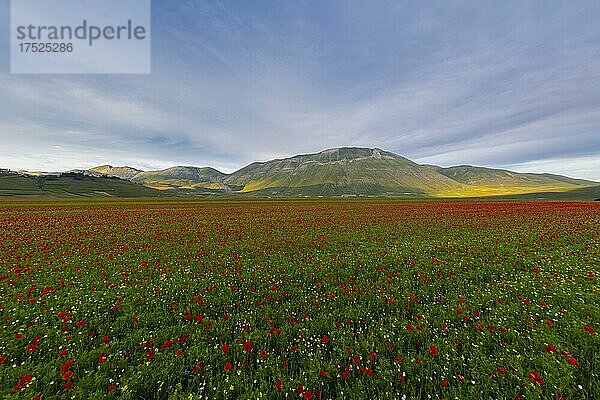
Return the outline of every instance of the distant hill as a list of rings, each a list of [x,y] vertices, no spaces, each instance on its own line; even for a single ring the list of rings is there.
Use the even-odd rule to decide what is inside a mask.
[[[376,148],[343,147],[325,150],[318,153],[299,155],[287,158],[252,163],[230,174],[224,173],[210,167],[178,166],[156,171],[143,171],[130,167],[116,167],[104,165],[86,170],[74,170],[69,174],[22,173],[16,177],[4,178],[4,188],[0,185],[0,193],[39,192],[40,182],[55,192],[74,193],[81,187],[78,193],[106,193],[117,196],[190,196],[210,194],[222,194],[252,196],[312,197],[327,196],[358,196],[420,198],[456,198],[498,196],[513,196],[543,193],[552,197],[560,198],[557,194],[563,193],[562,198],[584,196],[587,200],[600,183],[550,174],[519,173],[506,170],[464,165],[447,168],[429,165],[421,165],[399,155]],[[51,176],[58,179],[59,183],[52,181]],[[107,184],[113,191],[104,190]]]
[[[572,190],[585,186],[597,185],[597,183],[589,181],[570,178],[558,175],[546,174],[520,173],[506,170],[464,165],[446,168],[433,167],[440,173],[447,177],[468,186],[455,193],[446,193],[448,196],[454,194],[460,197],[462,194],[479,195],[492,195],[517,194],[537,192],[559,192]]]
[[[227,175],[215,169],[208,167],[202,167],[204,168],[185,166],[176,166],[164,170],[141,172],[133,177],[132,181],[154,188],[162,190],[173,189],[204,189],[228,191],[231,188],[223,183]]]
[[[0,173],[0,197],[108,197],[143,198],[162,197],[163,193],[154,189],[122,179],[110,177],[97,177],[76,173],[64,173],[59,176],[51,175],[30,176],[6,172]]]
[[[585,187],[563,192],[547,192],[529,193],[517,195],[509,195],[498,197],[503,199],[532,200],[569,200],[592,201],[600,201],[600,185],[597,186]]]
[[[110,165],[103,165],[97,167],[91,168],[90,171],[96,172],[100,174],[113,177],[117,177],[123,179],[130,180],[143,171],[141,170],[126,166],[120,167],[114,167]]]

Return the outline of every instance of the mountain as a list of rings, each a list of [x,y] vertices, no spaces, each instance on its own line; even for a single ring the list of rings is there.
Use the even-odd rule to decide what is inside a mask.
[[[520,194],[526,193],[545,192],[560,192],[567,191],[579,188],[583,186],[592,186],[598,184],[594,182],[550,174],[519,173],[507,170],[462,165],[447,168],[437,167],[432,167],[439,173],[455,181],[466,185],[462,190],[457,192],[443,193],[447,195],[465,196],[478,195],[486,196],[491,195]]]
[[[118,196],[190,196],[224,194],[250,196],[312,196],[353,196],[427,198],[455,198],[522,195],[526,198],[536,198],[535,193],[552,198],[591,199],[600,183],[550,174],[519,173],[506,170],[464,165],[447,168],[429,165],[421,165],[401,156],[376,148],[343,147],[325,150],[318,153],[299,155],[287,158],[252,163],[230,174],[208,167],[178,166],[156,171],[143,171],[130,167],[116,167],[105,165],[86,170],[75,170],[70,173],[37,173],[23,172],[0,181],[0,193],[39,193],[40,184],[44,185],[43,192],[50,188],[55,193],[78,193],[88,195],[95,193]]]
[[[273,195],[324,195],[328,196],[351,195],[375,195],[426,196],[444,190],[459,189],[462,185],[440,174],[431,168],[422,166],[398,155],[378,149],[354,148],[335,148],[312,154],[300,155],[289,158],[251,164],[229,175],[224,181],[228,185],[240,186],[243,193],[256,192]]]
[[[591,201],[600,201],[600,185],[584,187],[572,190],[560,192],[545,192],[529,193],[513,195],[507,195],[493,198],[521,200],[552,200],[554,201],[559,200],[564,201],[568,200]]]
[[[0,197],[14,197],[18,196],[29,197],[108,197],[143,198],[162,197],[162,192],[148,187],[115,177],[98,177],[87,174],[68,172],[57,175],[51,174],[30,175],[5,171],[0,171]]]
[[[130,180],[143,171],[141,170],[126,166],[120,167],[114,167],[110,165],[104,165],[92,168],[87,171],[92,171],[105,176],[116,177],[127,180]]]
[[[162,190],[175,189],[204,189],[228,191],[230,187],[224,184],[223,181],[227,175],[213,168],[207,167],[176,166],[162,170],[141,172],[130,179],[134,182],[140,183],[146,186]]]

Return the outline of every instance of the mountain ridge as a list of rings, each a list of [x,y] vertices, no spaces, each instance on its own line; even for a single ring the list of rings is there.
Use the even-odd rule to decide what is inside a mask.
[[[290,157],[251,163],[231,173],[225,173],[211,167],[175,166],[161,170],[147,171],[127,166],[117,167],[107,164],[84,170],[69,171],[97,178],[112,177],[126,180],[134,184],[165,192],[184,192],[190,194],[222,193],[273,196],[385,196],[412,197],[470,197],[516,195],[532,193],[562,192],[599,185],[600,183],[553,174],[520,173],[508,170],[466,165],[448,167],[420,164],[402,156],[377,148],[351,147],[337,147],[314,153],[301,154]]]

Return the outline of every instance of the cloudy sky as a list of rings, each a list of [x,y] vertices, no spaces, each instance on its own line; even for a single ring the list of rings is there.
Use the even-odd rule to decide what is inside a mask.
[[[156,0],[152,10],[152,73],[148,75],[10,75],[8,57],[0,57],[0,168],[54,170],[91,167],[99,164],[128,165],[146,169],[180,165],[213,166],[229,172],[250,162],[343,146],[381,147],[420,162],[444,165],[469,164],[511,168],[521,171],[553,172],[600,181],[600,2],[592,1],[319,1],[258,1]],[[3,32],[8,32],[10,9],[7,0],[0,0],[0,22]],[[9,55],[9,37],[0,34],[0,54]]]

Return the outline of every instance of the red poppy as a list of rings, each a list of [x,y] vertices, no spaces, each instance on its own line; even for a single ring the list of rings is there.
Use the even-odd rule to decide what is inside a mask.
[[[569,358],[568,359],[569,364],[570,364],[574,366],[578,366],[579,364],[579,362],[575,359],[571,357]]]
[[[229,349],[229,345],[226,343],[225,342],[222,346],[222,349],[223,353],[227,353]]]
[[[74,366],[74,361],[70,360],[68,362],[64,363],[61,367],[61,371],[64,372],[68,370],[73,364]]]
[[[227,371],[231,371],[232,369],[232,364],[230,362],[226,362],[224,366],[224,370]]]
[[[71,389],[73,387],[73,383],[72,381],[68,381],[64,383],[63,387],[66,389]]]
[[[253,345],[252,342],[248,341],[246,343],[245,341],[243,348],[245,353],[253,349]]]
[[[280,381],[276,381],[275,384],[276,388],[281,391],[282,389],[282,382]]]
[[[596,334],[596,330],[593,328],[587,325],[584,325],[584,329],[590,333],[592,334]]]
[[[542,379],[539,374],[538,375],[535,371],[531,371],[528,375],[528,379],[534,383],[541,386],[544,383]]]
[[[437,355],[438,353],[438,349],[432,344],[431,344],[429,349],[429,353],[433,356]]]

